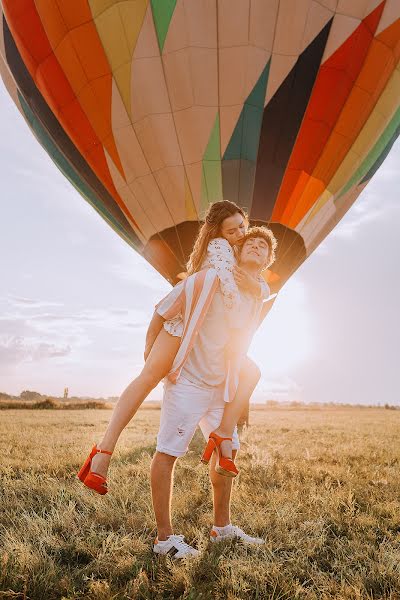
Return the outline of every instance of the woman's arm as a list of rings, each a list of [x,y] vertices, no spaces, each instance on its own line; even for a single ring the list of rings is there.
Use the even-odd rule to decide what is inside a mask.
[[[233,250],[228,241],[223,238],[215,238],[209,242],[207,250],[207,264],[216,270],[220,283],[220,288],[222,293],[224,305],[227,313],[229,324],[231,328],[236,328],[240,327],[240,295],[238,287],[234,277],[233,272],[236,262]]]

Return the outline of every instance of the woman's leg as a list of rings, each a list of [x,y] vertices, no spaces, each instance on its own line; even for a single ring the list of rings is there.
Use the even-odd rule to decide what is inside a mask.
[[[137,411],[147,396],[166,375],[170,370],[182,339],[171,335],[163,328],[158,335],[142,370],[138,377],[134,379],[122,393],[114,409],[105,433],[97,448],[113,451],[120,435]],[[92,460],[92,470],[105,478],[110,460],[110,455],[98,453]]]
[[[261,376],[260,369],[250,358],[246,356],[243,362],[239,378],[239,382],[236,394],[232,402],[225,404],[223,415],[220,425],[215,431],[220,437],[232,437],[234,429],[240,417],[246,408],[252,394]],[[226,441],[221,444],[222,454],[227,457],[232,457],[232,442]]]

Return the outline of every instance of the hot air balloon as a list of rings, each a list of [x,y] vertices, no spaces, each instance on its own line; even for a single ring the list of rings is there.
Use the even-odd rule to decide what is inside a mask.
[[[210,204],[225,197],[247,209],[252,224],[269,224],[278,239],[277,261],[265,276],[276,293],[344,215],[384,160],[400,131],[400,0],[1,0],[0,69],[6,87],[36,137],[71,183],[120,236],[145,258],[169,281],[174,284],[183,272],[204,212]]]

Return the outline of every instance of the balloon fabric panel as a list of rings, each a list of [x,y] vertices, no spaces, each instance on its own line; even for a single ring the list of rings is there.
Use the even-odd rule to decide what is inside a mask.
[[[299,58],[295,66],[265,108],[262,126],[251,215],[259,219],[270,220],[279,188],[300,127],[310,97],[320,64],[330,27],[329,22],[323,30]]]
[[[291,197],[291,206],[286,208],[281,220],[290,226],[295,227],[308,210],[318,199],[330,182],[361,130],[384,88],[395,66],[390,50],[379,40],[373,40],[370,44],[368,53],[363,64],[359,77],[364,79],[373,78],[373,84],[371,91],[355,84],[352,89],[332,132],[325,144],[321,155],[306,185]],[[380,64],[385,67],[389,63],[387,68],[377,72],[376,67],[375,54],[381,54],[383,49],[384,54],[381,58]]]
[[[113,229],[173,284],[182,275],[205,211],[211,203],[227,197],[247,210],[252,224],[269,224],[278,239],[277,261],[264,275],[276,292],[342,218],[384,160],[400,132],[400,6],[397,0],[318,2],[312,0],[290,3],[273,0],[203,0],[73,0],[0,0],[3,17],[3,37],[0,42],[0,72],[12,97],[35,136],[67,178]]]

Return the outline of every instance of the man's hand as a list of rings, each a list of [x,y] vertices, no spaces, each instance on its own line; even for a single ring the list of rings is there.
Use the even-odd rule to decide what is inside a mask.
[[[241,290],[250,292],[253,296],[260,297],[261,295],[261,285],[259,281],[238,266],[234,266],[233,271],[233,275],[236,283]]]

